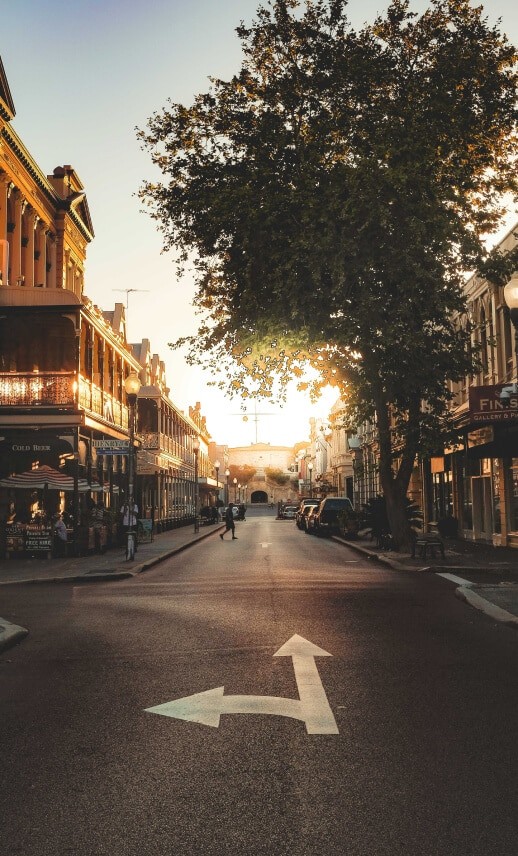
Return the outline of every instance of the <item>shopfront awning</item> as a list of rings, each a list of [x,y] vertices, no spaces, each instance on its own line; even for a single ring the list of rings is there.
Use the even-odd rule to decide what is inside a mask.
[[[74,478],[68,475],[46,465],[42,465],[28,471],[10,476],[0,480],[0,487],[13,489],[46,490],[55,490],[69,492],[74,491]],[[90,484],[84,479],[78,479],[78,485],[79,493],[102,491],[103,487],[99,483]]]

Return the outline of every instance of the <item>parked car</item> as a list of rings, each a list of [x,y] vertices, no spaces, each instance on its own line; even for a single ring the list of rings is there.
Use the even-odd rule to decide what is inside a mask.
[[[311,507],[318,506],[321,500],[318,499],[307,498],[302,500],[296,514],[296,524],[299,529],[304,530],[306,529],[306,519],[308,514]]]
[[[359,516],[355,511],[351,502],[347,497],[326,497],[322,501],[313,517],[312,525],[314,530],[314,534],[321,536],[339,535],[352,538],[357,536],[359,529]]]
[[[234,519],[237,519],[239,514],[239,510],[238,506],[234,504],[232,510]],[[226,511],[226,507],[223,506],[223,507],[218,508],[221,519],[223,520],[225,519]]]
[[[280,519],[295,519],[298,508],[296,505],[285,505],[280,512]]]
[[[320,505],[320,501],[318,505],[312,505],[308,507],[307,513],[304,517],[305,523],[305,530],[306,534],[315,534],[314,527],[314,519]]]

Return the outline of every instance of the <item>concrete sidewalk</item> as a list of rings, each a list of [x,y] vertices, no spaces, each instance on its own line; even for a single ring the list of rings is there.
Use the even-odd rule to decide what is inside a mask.
[[[436,573],[448,580],[456,586],[455,595],[473,607],[483,612],[491,618],[518,629],[518,551],[511,548],[498,548],[489,545],[444,538],[445,550],[445,559],[437,556],[425,560],[394,551],[386,552],[375,548],[372,542],[364,538],[349,542],[335,536],[334,540],[338,541],[376,562],[396,570],[418,573]]]
[[[125,548],[118,548],[102,554],[95,554],[76,558],[34,559],[27,558],[0,560],[0,586],[17,584],[107,581],[135,576],[167,558],[181,552],[196,543],[220,531],[225,525],[221,523],[212,525],[201,526],[196,534],[193,526],[182,527],[155,536],[153,542],[140,544],[134,561],[130,562],[126,561]],[[29,630],[0,618],[0,653],[21,641],[28,634]]]
[[[115,548],[104,553],[78,557],[45,559],[41,558],[15,558],[0,560],[0,585],[40,582],[54,582],[108,580],[118,579],[135,576],[168,557],[179,552],[219,531],[224,523],[209,525],[203,525],[196,534],[192,525],[170,530],[155,536],[152,542],[139,544],[135,559],[129,563],[126,559],[125,547]]]

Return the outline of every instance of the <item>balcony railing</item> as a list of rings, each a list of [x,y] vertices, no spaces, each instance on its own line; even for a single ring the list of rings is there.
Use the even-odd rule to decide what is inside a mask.
[[[119,428],[128,429],[128,407],[119,401],[101,388],[80,375],[79,382],[79,406],[90,413],[103,418],[104,420],[113,424]]]
[[[75,400],[74,387],[75,373],[66,373],[34,372],[32,373],[0,373],[0,406],[9,406],[13,407],[24,406],[73,406]]]

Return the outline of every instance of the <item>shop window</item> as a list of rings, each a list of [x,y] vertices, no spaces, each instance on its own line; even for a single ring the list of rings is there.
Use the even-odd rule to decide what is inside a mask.
[[[439,520],[446,517],[453,516],[453,483],[451,470],[448,469],[442,472],[437,472],[432,474],[432,502],[434,519]]]

